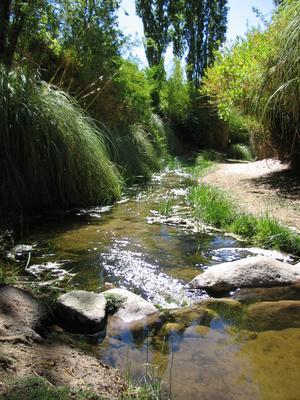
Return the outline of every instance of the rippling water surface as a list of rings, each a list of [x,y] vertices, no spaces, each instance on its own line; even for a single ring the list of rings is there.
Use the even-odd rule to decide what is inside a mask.
[[[33,228],[31,242],[36,242],[36,255],[32,258],[29,270],[37,281],[58,286],[66,280],[75,288],[98,291],[105,289],[107,283],[126,288],[140,294],[149,301],[167,308],[190,304],[199,298],[208,296],[204,291],[188,291],[186,284],[209,265],[225,261],[231,261],[248,255],[264,253],[261,249],[247,248],[244,242],[194,223],[187,201],[187,191],[192,179],[184,170],[176,170],[154,175],[152,182],[142,188],[138,186],[131,188],[121,200],[113,206],[82,209],[59,220],[45,222],[42,226]],[[144,335],[129,331],[118,335],[108,336],[101,342],[91,345],[91,350],[105,361],[124,370],[130,370],[132,376],[138,379],[149,362],[156,365],[168,391],[178,400],[246,400],[250,399],[281,400],[300,400],[300,362],[300,329],[291,329],[261,333],[250,336],[220,320],[209,327],[200,326],[191,318],[188,325],[175,327],[166,333],[158,330]]]

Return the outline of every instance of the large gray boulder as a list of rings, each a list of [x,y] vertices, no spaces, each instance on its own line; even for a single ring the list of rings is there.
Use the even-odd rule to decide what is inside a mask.
[[[225,292],[236,288],[251,287],[269,287],[293,284],[300,280],[300,266],[287,264],[271,258],[263,256],[256,256],[243,259],[237,261],[218,264],[208,268],[205,272],[195,277],[190,283],[190,287],[210,290],[220,292]]]
[[[113,303],[115,298],[117,303],[119,303],[118,309],[114,312],[114,316],[119,318],[125,323],[129,323],[143,319],[154,313],[158,312],[158,309],[151,303],[145,300],[141,297],[125,289],[115,288],[101,293],[102,297]]]
[[[99,332],[104,329],[106,320],[106,304],[107,304],[105,296],[96,293],[80,290],[72,291],[60,296],[57,300],[56,309],[56,316],[61,325],[68,330],[78,333],[94,333]]]

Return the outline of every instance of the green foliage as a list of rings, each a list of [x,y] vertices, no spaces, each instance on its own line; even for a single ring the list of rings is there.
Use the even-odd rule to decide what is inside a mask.
[[[247,126],[246,119],[240,115],[234,112],[227,115],[226,122],[228,125],[229,129],[229,133],[228,142],[231,144],[243,144],[248,146],[250,143],[250,137],[249,126]]]
[[[223,192],[215,187],[204,185],[196,185],[190,189],[189,200],[194,208],[194,214],[196,218],[206,223],[212,224],[227,231],[234,233],[246,238],[253,244],[267,249],[271,248],[288,252],[298,256],[300,255],[300,235],[293,232],[288,228],[281,225],[277,220],[266,215],[260,218],[256,217],[252,215],[243,213],[234,206],[232,200]]]
[[[77,393],[73,393],[68,389],[64,387],[56,387],[49,383],[45,378],[39,377],[34,376],[25,378],[15,381],[10,382],[10,383],[5,390],[5,394],[0,395],[0,400],[34,400],[72,400],[70,399],[79,400],[101,400],[101,397],[94,393],[85,391],[78,391]]]
[[[41,209],[67,207],[108,202],[120,195],[120,178],[115,168],[109,160],[104,143],[103,135],[70,97],[63,92],[47,84],[28,77],[19,69],[9,72],[2,68],[0,72],[0,119],[1,127],[0,131],[2,146],[0,151],[1,213],[14,212],[21,213]]]
[[[166,0],[160,0],[155,2],[140,0],[136,0],[136,6],[137,14],[142,18],[145,35],[145,49],[148,62],[150,67],[163,65],[163,57],[169,44],[172,43],[175,56],[181,58],[184,53],[187,52],[186,62],[188,66],[187,71],[188,80],[197,88],[200,84],[205,68],[213,63],[214,57],[214,52],[225,39],[228,7],[227,6],[227,0],[218,0],[197,2],[193,0],[180,0],[176,1]]]
[[[278,249],[289,252],[296,255],[300,255],[300,236],[289,229],[279,224],[277,220],[266,215],[263,218],[257,219],[257,229],[255,234],[253,238],[255,243],[265,248],[273,248]]]
[[[195,185],[190,191],[189,196],[189,200],[195,207],[195,216],[204,222],[212,224],[218,227],[224,227],[229,226],[233,222],[236,213],[232,206],[230,199],[225,196],[223,192],[216,188],[211,186],[205,185]]]
[[[227,152],[229,157],[234,159],[241,160],[245,160],[250,161],[253,159],[250,148],[248,146],[239,144],[234,144],[230,146]]]
[[[151,86],[144,73],[138,69],[137,65],[129,61],[122,60],[117,75],[114,77],[113,82],[115,84],[118,95],[118,101],[122,110],[123,115],[122,118],[122,123],[126,122],[130,124],[149,120],[151,113]]]
[[[300,147],[298,135],[299,131],[300,90],[299,49],[300,31],[299,27],[300,15],[300,3],[295,0],[285,0],[275,12],[271,24],[263,31],[254,28],[248,33],[245,39],[238,39],[233,46],[216,55],[217,60],[214,66],[207,71],[202,92],[210,97],[212,103],[216,105],[220,116],[226,120],[232,115],[238,115],[242,117],[245,125],[252,134],[252,139],[258,152],[263,155],[270,154],[272,147],[281,159],[298,160],[300,155]]]
[[[171,75],[165,84],[161,94],[162,107],[165,112],[174,125],[177,126],[183,123],[187,116],[190,98],[189,95],[189,87],[187,83],[184,79],[184,76],[180,61],[181,60],[175,59]]]
[[[118,165],[123,176],[128,183],[139,179],[145,180],[149,179],[153,170],[158,170],[167,156],[167,141],[166,132],[158,116],[152,115],[146,124],[137,124],[126,127],[122,130],[111,132],[111,138],[110,143],[112,158],[114,162]]]
[[[232,223],[231,222],[230,228],[233,233],[240,235],[240,236],[249,238],[254,237],[257,231],[257,218],[252,215],[248,214],[241,213],[236,216],[236,217]]]
[[[106,301],[106,312],[110,314],[113,314],[117,312],[122,306],[124,302],[125,298],[122,296],[116,294],[104,293],[104,294]]]
[[[164,216],[168,217],[172,215],[173,208],[173,204],[172,200],[168,199],[167,200],[160,202],[158,209],[159,213]]]
[[[196,156],[195,165],[191,168],[191,172],[194,177],[197,178],[204,175],[213,167],[215,163],[213,162],[217,160],[217,154],[210,150],[204,150]]]

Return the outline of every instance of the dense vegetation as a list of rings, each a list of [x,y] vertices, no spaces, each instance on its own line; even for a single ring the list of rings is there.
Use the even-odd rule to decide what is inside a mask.
[[[255,155],[261,157],[276,154],[282,159],[290,159],[295,166],[299,158],[299,28],[300,12],[299,2],[292,0],[281,1],[271,22],[262,29],[251,29],[244,39],[239,38],[233,46],[218,51],[225,38],[228,8],[225,0],[197,2],[190,0],[171,1],[161,0],[156,2],[136,0],[136,9],[144,24],[145,46],[149,67],[142,70],[133,62],[122,58],[122,49],[127,40],[119,30],[117,15],[120,4],[118,0],[102,1],[3,0],[0,5],[0,90],[1,138],[4,145],[1,149],[1,215],[9,216],[9,210],[18,215],[41,210],[63,208],[110,201],[119,196],[123,185],[138,179],[147,179],[153,170],[159,167],[170,151],[193,151],[199,148],[208,147],[228,152],[229,157],[249,160]],[[167,48],[172,44],[175,57],[173,69],[168,79],[164,68],[164,59]],[[186,63],[185,70],[181,62],[184,55]]]
[[[270,155],[278,155],[279,159],[291,161],[295,166],[299,163],[300,155],[299,145],[300,107],[300,81],[299,58],[300,23],[300,2],[293,0],[284,0],[274,14],[272,21],[265,29],[251,29],[244,39],[239,38],[232,47],[227,48],[216,54],[216,62],[213,67],[208,69],[203,83],[202,92],[210,97],[211,103],[217,107],[220,117],[229,122],[236,120],[251,133],[251,138],[257,155],[262,157]]]

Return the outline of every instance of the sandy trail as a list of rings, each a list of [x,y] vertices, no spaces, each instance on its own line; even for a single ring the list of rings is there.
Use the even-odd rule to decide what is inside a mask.
[[[216,168],[209,172],[205,177],[201,178],[201,182],[207,183],[218,187],[229,193],[232,198],[236,200],[238,205],[245,211],[258,215],[262,215],[266,213],[276,218],[286,225],[296,228],[300,231],[300,179],[290,170],[288,166],[272,159],[246,163],[226,163],[218,164]]]

